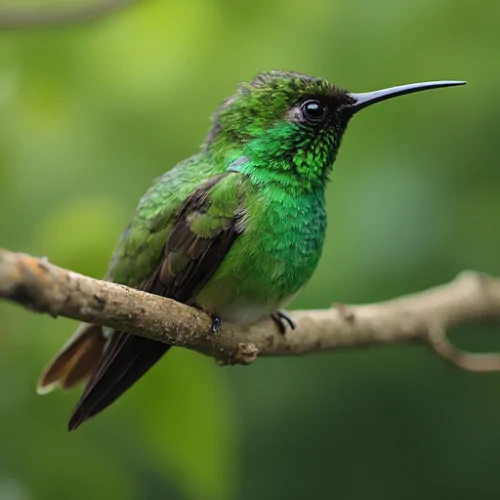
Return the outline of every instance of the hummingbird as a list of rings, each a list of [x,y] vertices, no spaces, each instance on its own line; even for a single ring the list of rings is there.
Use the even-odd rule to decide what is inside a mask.
[[[404,85],[366,93],[351,93],[323,79],[295,72],[271,71],[259,74],[248,83],[240,84],[234,95],[223,102],[214,114],[211,127],[198,153],[180,163],[157,179],[140,201],[133,217],[117,245],[105,279],[190,305],[207,312],[213,318],[212,333],[216,332],[222,320],[244,325],[272,316],[284,332],[295,325],[282,309],[299,291],[312,275],[321,256],[326,229],[325,188],[348,123],[357,112],[373,104],[407,94],[437,88],[466,84],[462,81],[436,81]],[[37,392],[46,393],[57,387],[68,389],[86,380],[86,385],[69,421],[69,430],[74,430],[82,423],[107,408],[150,369],[171,348],[167,344],[123,332],[83,323],[41,375]]]

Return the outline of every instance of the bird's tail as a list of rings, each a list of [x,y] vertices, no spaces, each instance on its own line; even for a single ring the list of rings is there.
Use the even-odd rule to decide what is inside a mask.
[[[82,323],[67,343],[57,354],[47,366],[43,372],[38,383],[37,392],[40,394],[45,394],[58,387],[65,389],[71,388],[88,378],[100,359],[107,341],[100,326],[90,324]]]
[[[98,363],[94,368],[70,419],[69,426],[70,431],[74,430],[86,420],[104,410],[140,379],[168,350],[170,346],[161,342],[121,332],[114,332],[105,350]]]

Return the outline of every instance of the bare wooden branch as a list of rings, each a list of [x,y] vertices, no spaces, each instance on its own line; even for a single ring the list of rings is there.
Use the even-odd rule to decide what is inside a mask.
[[[88,23],[102,19],[138,1],[136,0],[88,0],[88,2],[75,4],[71,3],[67,6],[58,5],[32,6],[26,6],[14,7],[11,5],[0,4],[0,29],[12,29],[36,27],[54,27],[64,25],[70,25]]]
[[[331,309],[295,311],[290,314],[297,328],[282,335],[272,320],[267,320],[245,327],[224,322],[217,334],[210,334],[211,320],[205,313],[180,303],[113,283],[93,279],[52,265],[45,259],[40,259],[23,254],[0,250],[0,297],[16,302],[34,311],[50,314],[54,317],[63,316],[114,328],[174,345],[187,347],[214,357],[224,364],[249,364],[258,356],[295,355],[334,349],[420,340],[426,342],[439,354],[462,368],[479,371],[500,370],[500,354],[473,354],[458,350],[446,338],[445,331],[456,325],[488,319],[500,320],[500,279],[473,272],[463,272],[452,282],[420,293],[377,304],[353,306],[334,305]]]

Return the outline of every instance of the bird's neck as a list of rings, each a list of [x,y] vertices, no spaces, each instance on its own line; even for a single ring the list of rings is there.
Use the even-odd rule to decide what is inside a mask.
[[[227,165],[228,170],[240,172],[248,176],[252,183],[264,186],[272,186],[283,190],[296,197],[315,192],[324,192],[328,176],[334,161],[337,148],[322,138],[312,139],[306,136],[302,136],[295,130],[292,135],[289,126],[283,127],[278,126],[271,130],[245,141],[236,140],[230,136],[219,136],[218,140],[211,144],[210,150],[217,163]]]

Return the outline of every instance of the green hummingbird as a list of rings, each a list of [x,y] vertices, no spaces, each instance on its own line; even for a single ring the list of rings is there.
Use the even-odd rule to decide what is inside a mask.
[[[326,227],[325,188],[345,130],[353,115],[369,105],[405,94],[466,83],[461,81],[439,81],[405,85],[367,93],[351,93],[333,85],[326,80],[294,72],[271,71],[259,74],[249,83],[241,84],[234,95],[222,103],[214,115],[212,126],[199,152],[159,177],[141,200],[132,220],[119,241],[105,279],[179,301],[204,310],[213,317],[213,332],[217,330],[221,320],[241,324],[251,323],[270,315],[285,329],[287,322],[293,329],[293,323],[281,310],[311,277],[321,256]],[[70,388],[87,379],[83,393],[70,419],[69,430],[74,430],[84,421],[105,409],[150,369],[169,349],[170,345],[118,331],[110,331],[97,325],[81,324],[74,335],[46,368],[40,379],[38,391],[43,394],[58,386]]]

